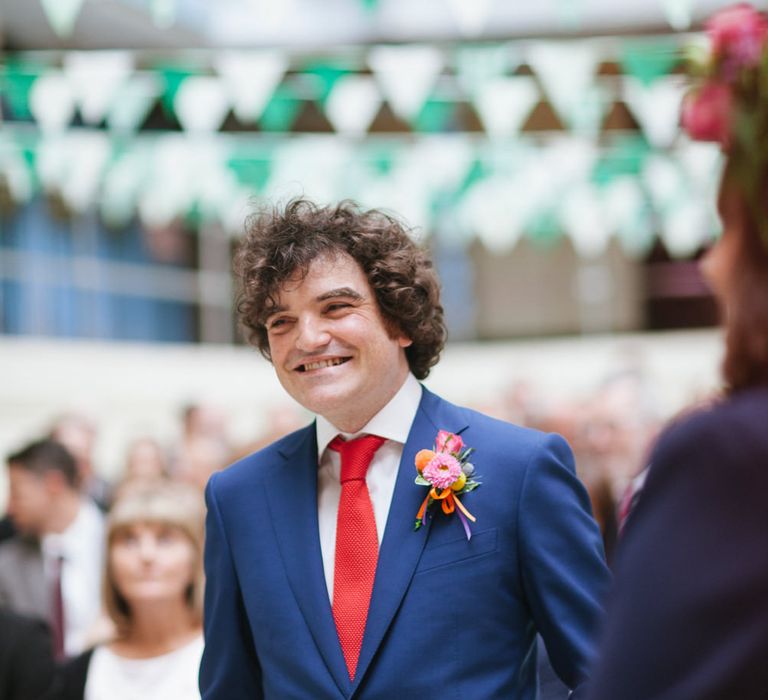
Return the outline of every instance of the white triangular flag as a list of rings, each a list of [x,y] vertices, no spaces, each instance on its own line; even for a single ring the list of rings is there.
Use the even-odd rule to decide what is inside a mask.
[[[372,49],[368,56],[368,62],[385,97],[396,115],[409,122],[417,116],[430,94],[443,65],[442,52],[437,48],[425,46],[406,46],[400,47],[380,46]]]
[[[364,135],[378,112],[382,102],[382,96],[373,78],[366,76],[351,75],[340,78],[333,87],[325,104],[325,113],[336,131],[341,134],[356,137]]]
[[[667,249],[672,256],[681,258],[690,256],[711,239],[712,229],[707,208],[702,201],[687,197],[679,199],[662,221],[661,237]]]
[[[599,45],[589,41],[576,42],[537,42],[531,45],[526,54],[526,61],[541,82],[550,102],[566,124],[572,125],[576,116],[582,108],[584,100],[588,98],[591,88],[595,82],[597,68],[603,56]]]
[[[42,7],[51,26],[55,33],[61,37],[67,37],[71,35],[82,8],[84,0],[41,0]]]
[[[488,250],[497,253],[507,252],[514,248],[521,236],[530,213],[529,208],[520,201],[517,179],[505,177],[492,176],[475,184],[467,193],[460,206],[459,217],[464,228],[476,234]]]
[[[560,220],[567,234],[572,241],[575,249],[580,256],[588,258],[599,257],[605,250],[609,240],[611,231],[603,211],[603,205],[600,193],[595,186],[589,183],[582,183],[566,193],[560,213]]]
[[[683,76],[669,76],[660,78],[648,85],[630,75],[624,80],[624,100],[640,125],[648,141],[655,147],[664,148],[670,146],[679,132],[679,118],[681,101],[687,87]]]
[[[65,134],[56,133],[44,135],[37,144],[35,163],[35,171],[40,182],[46,191],[56,191],[62,187],[69,175],[70,164],[72,156],[68,140]]]
[[[262,113],[288,68],[288,58],[279,51],[236,52],[230,51],[223,53],[215,59],[214,64],[217,72],[222,78],[236,117],[243,123],[255,123]]]
[[[448,0],[460,33],[465,36],[471,37],[480,35],[485,28],[489,17],[491,13],[491,7],[494,0]]]
[[[229,110],[230,106],[228,95],[220,78],[211,76],[192,76],[185,79],[181,84],[174,98],[174,111],[184,131],[203,132],[214,132],[221,126]]]
[[[505,138],[517,134],[540,97],[539,91],[533,78],[529,76],[500,77],[487,82],[477,91],[473,104],[489,136]]]
[[[513,44],[505,43],[479,46],[473,45],[460,47],[456,50],[454,60],[457,79],[466,95],[473,96],[487,82],[513,73],[520,63],[519,49]]]
[[[107,114],[118,93],[133,70],[133,59],[130,53],[123,51],[99,51],[91,52],[78,51],[65,53],[64,64],[64,71],[69,81],[74,98],[85,123],[93,125],[99,124]]]
[[[621,175],[612,180],[605,188],[603,192],[603,210],[606,221],[611,231],[618,237],[624,252],[633,257],[638,257],[648,252],[653,242],[654,236],[647,210],[644,194],[637,178],[627,175]]]
[[[33,184],[30,169],[25,160],[13,142],[0,140],[0,173],[4,176],[12,198],[16,202],[27,202],[33,194]]]
[[[431,193],[437,190],[452,191],[458,188],[464,180],[473,158],[473,150],[471,145],[464,137],[453,134],[436,134],[422,137],[410,147],[403,150],[393,165],[391,175],[395,182],[407,187],[404,183],[418,183],[418,187],[425,187]]]
[[[716,143],[695,141],[684,138],[679,147],[675,149],[675,154],[687,177],[695,189],[702,191],[708,191],[717,186],[724,160],[721,148]]]
[[[693,17],[693,7],[696,0],[661,0],[661,5],[668,22],[673,29],[677,31],[686,31],[691,28]]]
[[[75,104],[70,85],[65,75],[60,71],[54,71],[43,75],[36,79],[30,88],[29,99],[30,109],[40,129],[46,132],[53,132],[62,131],[68,127],[75,113]]]
[[[151,160],[151,146],[146,142],[135,142],[133,146],[108,168],[103,179],[100,210],[103,218],[112,226],[127,225],[136,210],[137,200],[143,184],[149,178],[149,167]]]
[[[137,131],[149,113],[150,109],[162,92],[162,87],[159,77],[152,73],[135,73],[125,83],[115,96],[107,116],[107,123],[112,130],[119,131]]]
[[[69,132],[68,138],[71,157],[68,178],[62,183],[61,190],[63,198],[74,211],[82,213],[95,202],[105,165],[110,154],[110,142],[108,137],[103,131],[94,130],[88,131]]]
[[[668,156],[658,153],[647,157],[642,167],[641,178],[646,189],[650,195],[654,208],[659,211],[664,211],[675,201],[683,195],[685,188],[683,174],[678,164]]]

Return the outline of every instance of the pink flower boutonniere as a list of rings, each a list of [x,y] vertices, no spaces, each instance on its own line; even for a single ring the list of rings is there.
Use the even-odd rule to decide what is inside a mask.
[[[472,538],[468,520],[475,522],[476,518],[462,504],[459,497],[477,488],[481,484],[474,479],[474,466],[468,460],[474,449],[465,447],[461,436],[440,429],[437,436],[433,449],[423,449],[416,454],[415,463],[418,474],[415,480],[416,485],[426,486],[430,489],[416,516],[414,529],[418,530],[425,523],[431,505],[439,500],[443,512],[448,515],[456,511],[462,524],[468,540]]]

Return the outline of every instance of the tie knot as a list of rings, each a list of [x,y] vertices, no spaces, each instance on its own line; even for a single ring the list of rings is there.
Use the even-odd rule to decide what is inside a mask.
[[[341,483],[352,480],[365,480],[368,468],[375,453],[387,439],[376,435],[364,435],[349,441],[346,441],[338,435],[329,443],[329,448],[339,452],[341,459]]]

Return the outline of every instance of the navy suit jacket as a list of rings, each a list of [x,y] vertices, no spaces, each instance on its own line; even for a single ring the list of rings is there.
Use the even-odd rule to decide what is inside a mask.
[[[504,698],[533,700],[537,693],[535,636],[540,631],[557,673],[570,688],[578,688],[586,677],[608,577],[598,528],[592,517],[586,492],[575,475],[571,452],[563,438],[517,427],[448,403],[425,390],[404,449],[380,553],[364,639],[354,681],[350,682],[337,636],[324,578],[317,517],[317,452],[315,427],[310,425],[217,474],[209,481],[206,556],[205,646],[200,677],[203,700],[337,700],[345,697],[366,700],[454,700]],[[463,435],[464,443],[477,449],[472,459],[481,485],[462,500],[477,519],[468,542],[457,517],[435,512],[426,526],[414,532],[414,519],[427,490],[415,484],[414,454],[432,446],[439,428]]]
[[[701,411],[672,426],[660,439],[652,457],[652,466],[636,508],[629,519],[617,552],[615,589],[610,602],[599,662],[594,674],[593,700],[766,700],[768,690],[768,389],[747,390],[708,410]]]

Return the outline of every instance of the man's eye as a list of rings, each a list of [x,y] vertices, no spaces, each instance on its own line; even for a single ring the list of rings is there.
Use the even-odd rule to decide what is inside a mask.
[[[273,320],[268,323],[268,330],[274,330],[286,325],[287,319],[282,318],[278,318]]]
[[[348,302],[336,302],[331,304],[326,307],[326,312],[332,312],[341,310],[347,308],[351,306]]]

